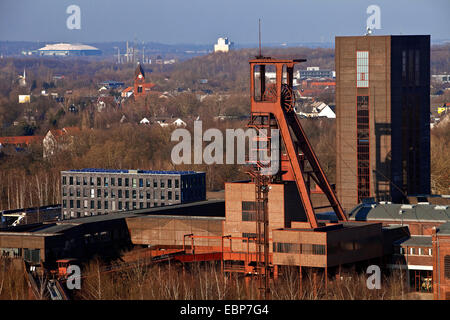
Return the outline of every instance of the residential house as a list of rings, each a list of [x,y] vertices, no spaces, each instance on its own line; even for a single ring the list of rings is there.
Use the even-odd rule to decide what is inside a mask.
[[[150,124],[150,121],[146,118],[144,117],[140,122],[140,124],[145,124],[146,125]]]
[[[117,107],[118,103],[118,99],[113,96],[99,96],[97,100],[97,108],[98,112],[104,111],[103,110],[107,107]]]
[[[65,150],[72,145],[74,140],[74,136],[78,134],[81,130],[77,127],[66,127],[62,129],[53,129],[48,131],[43,140],[43,155],[44,159],[48,159],[50,157],[54,155],[60,150]]]
[[[301,117],[308,118],[317,118],[321,117],[332,118],[336,118],[335,112],[334,111],[330,106],[325,103],[320,101],[316,101],[302,108],[302,111],[298,112],[298,113]]]
[[[3,152],[5,148],[11,147],[18,151],[28,147],[32,144],[35,143],[41,143],[43,138],[42,136],[12,136],[8,137],[0,137],[0,151],[2,151]]]

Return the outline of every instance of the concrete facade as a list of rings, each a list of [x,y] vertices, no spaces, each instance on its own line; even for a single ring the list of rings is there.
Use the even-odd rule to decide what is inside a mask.
[[[246,183],[225,183],[225,205],[226,219],[224,225],[224,235],[230,235],[233,237],[252,237],[256,236],[256,208],[251,205],[255,203],[255,184],[250,182]],[[302,221],[306,222],[306,216],[303,209],[300,205],[300,200],[294,183],[289,182],[282,184],[270,184],[271,189],[268,194],[269,237],[272,240],[272,230],[282,228],[291,227],[291,221]],[[247,251],[247,240],[240,241],[233,241],[233,248],[237,250]],[[254,240],[250,240],[249,250],[255,252]],[[271,244],[269,249],[272,250]]]
[[[159,171],[125,170],[83,169],[81,170],[61,171],[62,193],[62,219],[68,219],[86,216],[105,214],[116,211],[122,211],[140,209],[205,200],[206,196],[205,173],[189,171]]]
[[[273,259],[273,263],[277,265],[293,265],[305,267],[316,267],[321,268],[337,266],[382,257],[384,253],[383,250],[382,231],[380,223],[346,223],[342,224],[331,224],[321,227],[316,230],[299,228],[281,229],[273,231],[273,246],[274,250]]]
[[[127,219],[127,223],[133,244],[140,245],[155,246],[159,248],[182,249],[184,244],[191,247],[193,241],[186,235],[193,234],[198,236],[213,237],[211,238],[201,238],[193,240],[196,248],[200,247],[204,250],[221,251],[221,239],[223,232],[223,217],[169,216],[146,216],[144,217],[136,217]]]

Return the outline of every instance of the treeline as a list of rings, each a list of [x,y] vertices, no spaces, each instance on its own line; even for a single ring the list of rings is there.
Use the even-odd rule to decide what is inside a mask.
[[[211,263],[204,264],[196,263],[188,264],[184,270],[178,265],[148,265],[140,264],[114,272],[102,273],[102,263],[98,260],[94,260],[84,267],[80,290],[73,290],[73,300],[251,300],[260,299],[260,286],[257,277],[243,277],[236,274],[224,275],[217,264]],[[390,274],[384,276],[381,281],[381,288],[376,290],[368,290],[366,274],[348,270],[341,279],[337,277],[329,277],[326,288],[323,274],[319,274],[315,278],[311,272],[303,273],[303,280],[299,278],[298,268],[286,266],[280,269],[280,274],[278,279],[270,281],[271,300],[398,300],[411,299],[406,275],[403,271],[395,270]],[[0,258],[0,300],[25,300],[31,298],[28,292],[28,285],[22,271],[16,269],[5,259]],[[38,279],[44,286],[49,279],[46,275]],[[41,292],[38,299],[49,299],[48,294]]]
[[[142,264],[122,271],[105,274],[100,273],[101,264],[95,260],[86,266],[85,277],[81,285],[81,290],[76,292],[75,299],[86,300],[103,300],[114,299],[125,300],[129,299],[142,300],[248,300],[261,299],[261,287],[257,278],[243,277],[235,274],[227,275],[222,274],[218,265],[213,263],[192,263],[183,270],[179,265],[154,265],[146,266]],[[399,300],[406,299],[409,292],[405,273],[401,271],[395,271],[391,274],[383,277],[381,289],[375,290],[369,290],[366,283],[367,279],[365,273],[360,274],[355,271],[349,271],[340,279],[330,277],[326,288],[324,274],[318,274],[315,282],[313,272],[306,272],[300,281],[298,268],[286,266],[280,269],[280,276],[275,280],[270,281],[271,300]]]
[[[249,65],[248,60],[254,58],[259,52],[255,49],[243,49],[224,53],[218,52],[195,58],[185,61],[176,66],[171,74],[168,83],[171,87],[189,87],[197,90],[208,89],[229,92],[243,92],[247,93],[249,90]],[[265,56],[269,56],[275,58],[307,58],[308,61],[297,66],[296,68],[304,69],[308,66],[318,66],[324,69],[334,69],[334,50],[321,48],[314,49],[306,48],[285,48],[281,49],[271,48],[264,48],[263,52]],[[203,84],[198,81],[201,79],[208,79],[208,84]]]
[[[430,58],[430,74],[448,74],[450,71],[450,43],[442,45],[434,45],[431,47]]]
[[[34,145],[26,152],[0,153],[0,209],[10,209],[60,203],[60,170],[88,168],[162,170],[193,170],[206,172],[206,184],[207,190],[220,190],[224,188],[224,183],[238,180],[249,179],[246,166],[239,165],[223,164],[173,165],[171,158],[172,147],[179,142],[171,142],[170,138],[174,128],[163,128],[158,125],[147,126],[127,123],[108,128],[96,129],[83,129],[80,134],[76,136],[70,148],[61,151],[48,160],[42,160],[42,146]],[[335,126],[333,120],[303,121],[305,129],[325,171],[328,175],[330,181],[334,182],[335,170]],[[238,128],[246,129],[246,121],[216,121],[210,120],[202,122],[203,132],[209,128],[216,128],[222,131],[225,138],[225,129]],[[192,121],[188,126],[193,140]],[[224,150],[224,160],[226,156],[226,150]],[[203,147],[210,143],[204,142]]]
[[[449,156],[450,154],[450,126],[449,115],[447,115],[447,121],[435,127],[431,131],[431,188],[433,194],[450,194],[450,160]]]

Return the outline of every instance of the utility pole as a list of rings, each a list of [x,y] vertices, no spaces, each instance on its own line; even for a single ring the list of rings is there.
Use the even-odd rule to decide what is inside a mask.
[[[118,47],[114,47],[114,49],[117,49],[117,63],[120,64],[120,48]]]

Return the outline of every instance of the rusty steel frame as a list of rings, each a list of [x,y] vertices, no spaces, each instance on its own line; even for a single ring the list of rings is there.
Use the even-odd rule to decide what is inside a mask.
[[[307,137],[293,108],[286,110],[281,103],[281,96],[283,76],[283,66],[286,67],[286,84],[292,91],[293,81],[293,71],[295,64],[306,61],[305,59],[296,59],[292,60],[261,57],[249,61],[250,65],[250,69],[251,111],[252,115],[267,114],[272,114],[275,118],[286,150],[302,204],[305,210],[311,228],[317,228],[318,224],[310,197],[308,183],[305,179],[304,175],[306,175],[309,182],[309,176],[317,183],[326,196],[339,221],[347,221],[347,218],[332,188],[328,181],[316,155],[315,154]],[[255,101],[255,66],[260,66],[259,89],[258,96],[263,97],[265,89],[265,66],[270,65],[274,65],[276,69],[276,86],[277,98],[275,102],[267,101]],[[313,171],[307,174],[305,172],[305,160],[309,163]],[[281,172],[281,160],[280,162],[280,170]]]

